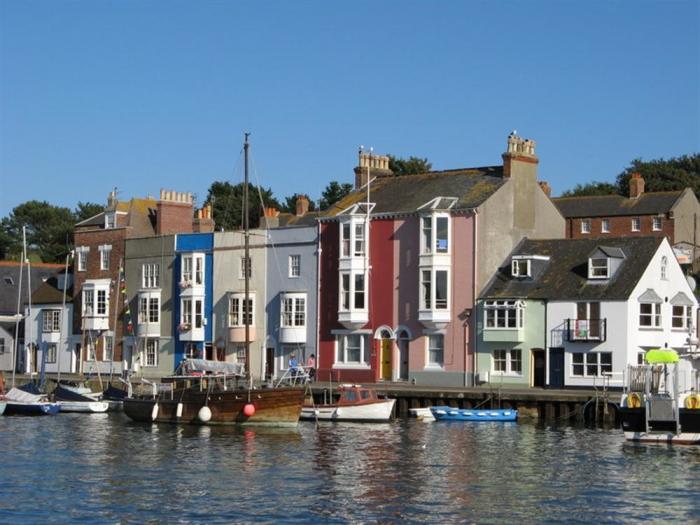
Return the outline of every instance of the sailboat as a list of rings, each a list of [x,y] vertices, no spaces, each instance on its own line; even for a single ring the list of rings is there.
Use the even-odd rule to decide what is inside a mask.
[[[244,314],[245,338],[245,365],[198,359],[186,359],[167,383],[159,385],[153,384],[153,392],[151,396],[139,398],[131,396],[124,399],[124,413],[135,421],[201,424],[295,426],[299,420],[306,390],[304,385],[284,385],[280,383],[272,387],[254,386],[250,370],[250,317]],[[248,170],[249,133],[245,133],[244,144],[245,170],[243,215],[245,247],[244,260],[249,261]],[[245,272],[245,305],[249,304],[249,273]]]

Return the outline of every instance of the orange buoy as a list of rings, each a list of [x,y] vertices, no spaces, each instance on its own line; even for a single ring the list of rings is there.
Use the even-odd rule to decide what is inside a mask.
[[[255,414],[256,410],[254,405],[252,403],[248,403],[244,406],[243,410],[243,414],[247,417],[251,417]]]
[[[641,399],[639,395],[639,394],[633,392],[633,393],[628,394],[627,399],[627,407],[630,408],[637,408],[641,407]]]

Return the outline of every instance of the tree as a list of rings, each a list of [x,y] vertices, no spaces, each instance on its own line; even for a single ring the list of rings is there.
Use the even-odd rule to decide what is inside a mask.
[[[417,157],[411,156],[407,159],[396,157],[392,155],[388,155],[389,159],[389,167],[395,176],[400,176],[414,174],[426,173],[432,171],[432,165],[426,157],[422,159]]]
[[[320,206],[320,210],[326,210],[339,201],[347,195],[352,192],[353,188],[352,184],[346,183],[341,184],[336,181],[332,181],[325,188],[321,195]]]
[[[243,203],[244,183],[240,183],[234,186],[228,182],[215,181],[209,188],[205,204],[211,204],[213,216],[216,226],[228,230],[235,230],[243,227]],[[251,228],[256,228],[259,224],[263,206],[280,209],[281,205],[274,197],[271,189],[259,188],[249,183],[248,187],[249,203],[249,224]],[[262,195],[262,204],[259,200]]]
[[[90,218],[104,211],[105,207],[99,204],[90,202],[86,202],[84,203],[79,201],[74,211],[74,219],[76,224]]]
[[[618,193],[618,185],[606,182],[592,182],[585,184],[577,184],[572,190],[568,190],[562,193],[561,197],[586,196],[609,195]]]
[[[617,177],[618,192],[622,195],[628,195],[629,189],[629,179],[632,173],[639,173],[645,181],[645,192],[672,191],[681,190],[690,186],[698,197],[700,194],[700,153],[691,155],[686,155],[666,160],[662,159],[647,161],[636,159],[621,173]]]
[[[280,211],[295,214],[296,212],[296,205],[298,197],[306,197],[309,201],[309,206],[308,211],[316,211],[316,206],[313,200],[309,198],[307,194],[298,194],[296,193],[293,195],[285,198],[285,202],[282,206]]]
[[[31,254],[30,258],[38,258],[43,262],[62,262],[67,252],[71,249],[74,220],[74,216],[70,209],[51,205],[47,202],[32,200],[19,205],[13,209],[9,216],[2,219],[0,226],[2,233],[0,237],[0,250],[5,258],[20,259],[23,247],[23,226],[26,226],[27,250]]]

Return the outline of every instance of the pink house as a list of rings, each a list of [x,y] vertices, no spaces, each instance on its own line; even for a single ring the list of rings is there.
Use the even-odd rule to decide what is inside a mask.
[[[523,237],[538,238],[564,237],[564,220],[536,180],[537,161],[534,142],[510,135],[502,166],[449,170],[395,177],[388,168],[388,157],[361,154],[359,165],[355,170],[355,191],[325,212],[321,219],[318,380],[355,381],[409,381],[420,385],[461,386],[473,384],[475,306],[478,295],[496,271],[501,261]]]

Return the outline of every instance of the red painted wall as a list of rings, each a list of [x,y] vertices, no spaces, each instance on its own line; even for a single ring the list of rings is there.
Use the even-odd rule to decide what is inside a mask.
[[[395,288],[394,269],[394,221],[389,219],[372,221],[370,230],[370,298],[369,323],[368,327],[372,329],[373,333],[371,337],[372,351],[370,359],[373,375],[372,381],[377,381],[381,375],[380,353],[379,349],[380,341],[374,339],[374,331],[383,325],[393,328]]]

